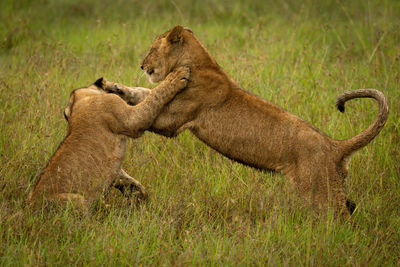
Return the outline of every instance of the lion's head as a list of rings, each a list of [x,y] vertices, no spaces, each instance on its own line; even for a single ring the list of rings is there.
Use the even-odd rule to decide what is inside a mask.
[[[64,117],[68,122],[72,112],[72,108],[75,103],[84,98],[89,97],[91,96],[105,93],[104,88],[107,83],[106,79],[102,77],[95,81],[95,83],[87,87],[74,89],[70,94],[70,97],[69,102],[67,106],[64,110]]]
[[[150,50],[142,62],[141,67],[149,77],[149,78],[152,83],[156,83],[164,80],[167,75],[176,68],[180,66],[186,65],[187,57],[191,55],[187,54],[189,44],[189,40],[194,38],[193,32],[189,29],[178,25],[171,30],[157,37],[150,49]]]
[[[220,104],[224,102],[230,91],[231,80],[223,70],[219,66],[196,37],[191,30],[178,25],[171,30],[158,37],[154,42],[149,52],[144,59],[141,67],[150,77],[150,82],[161,82],[171,72],[180,67],[189,67],[190,71],[190,79],[186,88],[177,94],[165,107],[151,127],[152,131],[168,136],[174,136],[184,129],[185,125],[189,127],[188,123],[198,116],[200,109],[206,109]]]

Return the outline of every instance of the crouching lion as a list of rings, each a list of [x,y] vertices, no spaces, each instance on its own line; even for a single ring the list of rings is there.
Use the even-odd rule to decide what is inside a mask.
[[[348,171],[347,164],[350,157],[354,152],[368,144],[381,131],[388,117],[388,104],[383,94],[379,91],[371,89],[363,89],[346,92],[338,97],[336,105],[339,110],[343,112],[346,101],[356,98],[374,98],[379,104],[379,113],[375,121],[365,130],[350,139],[341,141],[332,139],[318,129],[298,117],[267,101],[242,89],[225,73],[195,36],[192,31],[177,25],[171,30],[159,36],[153,43],[149,52],[145,57],[141,67],[149,76],[152,82],[162,81],[172,70],[187,65],[191,70],[191,78],[185,90],[176,95],[172,101],[165,106],[149,130],[170,137],[175,136],[185,129],[189,129],[195,136],[220,153],[231,159],[249,166],[264,170],[280,171],[288,177],[296,190],[307,202],[318,210],[325,210],[330,206],[339,214],[347,216],[353,212],[355,205],[352,201],[346,199],[344,185]]]
[[[112,184],[128,196],[132,190],[137,190],[140,197],[145,197],[146,194],[142,185],[123,171],[121,165],[126,150],[127,137],[136,138],[140,137],[143,133],[153,122],[164,105],[172,99],[176,93],[185,87],[189,78],[189,68],[183,67],[175,70],[158,86],[154,90],[148,91],[142,88],[125,88],[124,93],[118,89],[120,85],[107,82],[101,78],[89,87],[77,89],[71,93],[70,102],[64,113],[68,123],[67,135],[47,164],[39,176],[36,183],[26,199],[28,203],[40,203],[44,197],[47,200],[55,200],[70,201],[76,206],[86,209],[94,200],[98,200]],[[120,94],[121,98],[115,94],[107,94],[107,90]],[[131,106],[125,102],[138,105]]]

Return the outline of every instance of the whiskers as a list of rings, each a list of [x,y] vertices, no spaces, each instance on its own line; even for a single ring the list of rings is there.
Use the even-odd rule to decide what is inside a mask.
[[[156,84],[152,81],[151,75],[150,75],[145,71],[143,71],[140,75],[138,79],[137,85],[138,83],[139,85],[141,80],[142,81],[143,76],[146,76],[147,80],[152,84]]]

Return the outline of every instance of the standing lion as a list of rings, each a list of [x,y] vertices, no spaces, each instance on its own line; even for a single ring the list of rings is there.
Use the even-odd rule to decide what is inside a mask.
[[[379,103],[379,114],[373,123],[361,133],[347,140],[334,140],[309,123],[273,104],[240,88],[223,70],[210,55],[191,30],[178,26],[156,38],[141,66],[152,82],[163,81],[168,74],[183,66],[188,66],[191,70],[191,78],[186,90],[178,93],[172,101],[165,106],[151,127],[151,131],[170,137],[175,136],[185,129],[190,130],[195,136],[214,149],[227,157],[243,164],[265,170],[279,171],[287,176],[300,196],[311,205],[319,209],[334,208],[338,213],[346,216],[353,212],[355,204],[346,198],[344,186],[347,173],[347,164],[352,154],[372,141],[382,129],[388,117],[388,104],[383,94],[379,90],[365,89],[350,91],[339,96],[337,100],[337,108],[343,112],[346,101],[356,98],[373,98]]]

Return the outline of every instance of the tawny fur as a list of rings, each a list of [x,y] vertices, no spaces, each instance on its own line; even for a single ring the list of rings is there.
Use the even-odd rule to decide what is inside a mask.
[[[70,103],[64,113],[68,121],[67,135],[54,154],[40,175],[33,189],[27,198],[28,203],[41,203],[42,199],[71,201],[77,206],[86,208],[94,201],[100,199],[104,192],[113,184],[124,192],[128,186],[138,190],[141,195],[145,195],[143,186],[137,181],[121,170],[121,164],[126,150],[127,137],[138,138],[153,122],[164,105],[172,99],[176,93],[186,86],[189,75],[188,68],[182,67],[173,72],[158,86],[150,92],[146,89],[140,88],[124,88],[127,94],[121,94],[118,85],[99,80],[91,86],[73,91],[70,98]],[[130,106],[126,102],[136,104],[142,100],[147,95],[146,99],[136,106]],[[107,94],[104,89],[121,95]]]
[[[162,81],[167,74],[180,66],[189,66],[191,70],[191,78],[186,90],[181,92],[164,108],[151,127],[151,131],[170,137],[175,136],[185,129],[189,129],[195,136],[220,153],[238,162],[264,170],[280,171],[288,177],[296,190],[311,206],[324,210],[331,206],[339,213],[347,216],[354,208],[354,204],[346,199],[344,185],[347,172],[347,162],[350,155],[370,142],[382,129],[387,119],[388,113],[387,101],[381,92],[371,89],[361,89],[345,93],[338,98],[338,107],[343,108],[345,102],[353,98],[365,97],[373,98],[379,102],[379,114],[373,124],[361,133],[350,139],[341,141],[333,140],[321,131],[296,116],[269,102],[240,88],[219,66],[191,31],[177,26],[157,38],[142,63],[142,69],[150,76],[150,80],[154,82]]]

